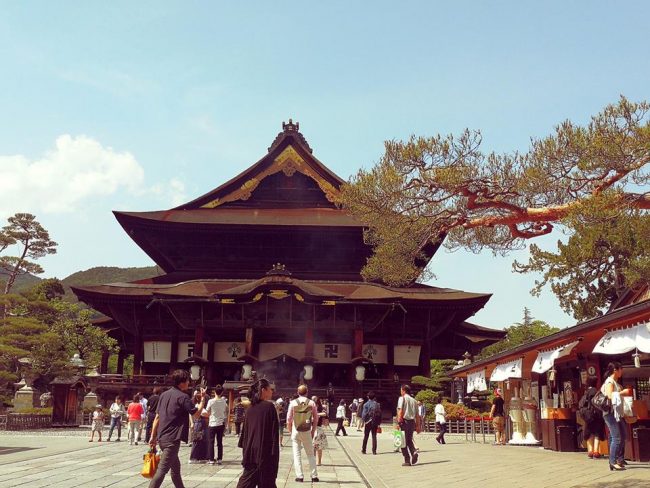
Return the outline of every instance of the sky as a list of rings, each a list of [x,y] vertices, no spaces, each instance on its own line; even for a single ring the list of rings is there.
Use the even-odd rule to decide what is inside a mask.
[[[111,210],[163,210],[190,200],[220,185],[263,157],[285,120],[297,120],[316,157],[346,180],[360,168],[369,168],[382,156],[384,140],[460,132],[465,128],[482,130],[484,151],[526,151],[531,138],[545,137],[565,118],[582,124],[622,94],[634,101],[650,100],[650,44],[647,36],[648,2],[562,1],[535,2],[341,1],[239,2],[189,1],[143,2],[5,2],[0,20],[0,117],[0,223],[16,212],[33,212],[59,244],[57,254],[41,259],[45,277],[61,277],[95,266],[147,266],[153,262],[130,240],[113,217]],[[440,250],[432,260],[433,285],[495,294],[471,321],[499,329],[521,320],[525,306],[535,318],[563,328],[575,323],[548,289],[538,298],[528,294],[538,276],[512,273],[512,260],[527,261],[526,249],[503,257]],[[534,243],[551,250],[561,235],[556,233]]]

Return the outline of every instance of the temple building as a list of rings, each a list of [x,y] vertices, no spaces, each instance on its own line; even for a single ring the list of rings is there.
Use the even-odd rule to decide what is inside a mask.
[[[192,360],[200,362],[208,385],[246,378],[252,369],[274,380],[279,387],[294,388],[298,381],[306,381],[317,389],[329,384],[358,390],[379,389],[394,391],[399,381],[409,381],[413,375],[429,375],[430,358],[461,358],[466,351],[472,354],[503,337],[503,332],[471,324],[466,321],[488,302],[490,294],[468,292],[413,283],[403,288],[362,281],[361,270],[373,250],[364,241],[364,226],[334,203],[344,181],[315,158],[297,123],[289,121],[271,144],[266,155],[242,173],[213,190],[171,210],[144,212],[114,212],[122,228],[166,273],[146,280],[73,288],[79,299],[106,316],[102,324],[121,344],[118,373],[125,357],[133,354],[135,375],[164,375]],[[435,254],[437,247],[429,244],[423,250],[428,260]]]

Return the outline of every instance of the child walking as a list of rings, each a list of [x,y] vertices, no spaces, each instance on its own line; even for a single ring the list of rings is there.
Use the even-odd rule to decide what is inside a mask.
[[[96,405],[95,410],[92,415],[91,436],[88,442],[93,442],[95,433],[96,431],[98,434],[98,442],[102,442],[102,432],[104,424],[104,414],[101,405]]]

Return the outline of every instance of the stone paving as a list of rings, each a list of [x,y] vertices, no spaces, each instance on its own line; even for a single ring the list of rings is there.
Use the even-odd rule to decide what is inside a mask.
[[[650,487],[650,463],[630,463],[626,472],[609,472],[606,460],[587,460],[585,453],[558,453],[536,448],[467,443],[464,436],[448,436],[448,443],[443,446],[436,444],[431,433],[416,436],[416,442],[421,449],[419,465],[402,468],[402,456],[393,450],[389,427],[379,437],[378,455],[361,455],[361,434],[352,429],[347,437],[335,437],[329,432],[329,448],[323,454],[323,466],[319,467],[319,477],[324,487],[418,488],[439,485],[458,487],[504,488],[513,487],[551,487],[632,488]],[[87,443],[87,429],[74,431],[48,431],[36,433],[18,433],[0,432],[0,487],[56,487],[146,487],[149,481],[138,475],[146,446],[130,446],[126,443]],[[235,487],[241,471],[241,455],[234,436],[226,436],[225,443],[224,466],[183,465],[183,476],[186,487]],[[308,487],[295,481],[290,446],[282,449],[277,487]],[[186,464],[190,447],[181,447],[181,458]],[[303,458],[304,470],[308,473],[307,461]],[[172,487],[167,479],[162,487]]]

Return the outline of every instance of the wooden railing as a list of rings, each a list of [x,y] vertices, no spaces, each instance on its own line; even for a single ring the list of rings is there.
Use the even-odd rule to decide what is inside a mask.
[[[465,439],[469,441],[476,442],[489,443],[493,442],[495,433],[491,418],[485,417],[478,417],[474,418],[467,418],[460,420],[447,421],[447,434],[454,434],[465,435]],[[439,433],[439,429],[434,421],[427,421],[424,426],[426,432]]]

